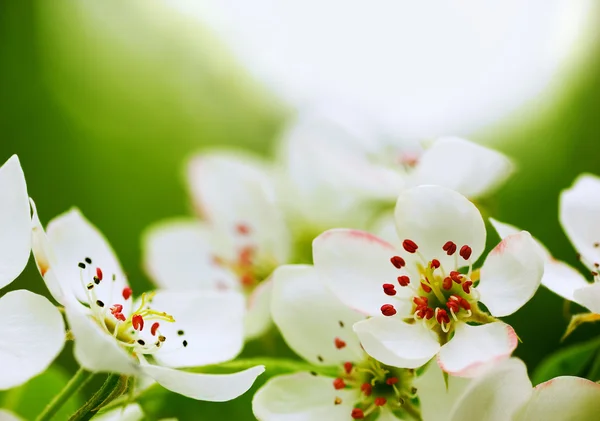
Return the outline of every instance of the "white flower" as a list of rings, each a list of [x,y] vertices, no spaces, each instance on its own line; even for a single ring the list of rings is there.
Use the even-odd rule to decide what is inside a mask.
[[[0,390],[14,387],[45,371],[63,347],[65,335],[64,323],[59,311],[45,298],[25,290],[19,290],[6,293],[0,299],[0,339]],[[31,218],[25,179],[17,155],[10,158],[0,169],[0,288],[9,284],[21,273],[28,261],[31,248]]]
[[[421,366],[437,353],[440,366],[449,373],[464,376],[474,376],[486,363],[508,357],[518,344],[514,329],[494,318],[513,314],[532,297],[539,285],[543,272],[543,262],[529,233],[524,231],[506,238],[490,252],[480,270],[473,270],[473,264],[484,251],[486,235],[483,219],[475,206],[460,194],[440,186],[419,186],[405,191],[399,196],[395,211],[396,228],[401,247],[397,247],[369,233],[346,229],[333,229],[322,234],[313,241],[313,254],[316,270],[327,285],[346,305],[373,317],[353,325],[366,352],[376,359],[391,366],[413,368]],[[480,310],[478,302],[484,303],[493,317]]]
[[[273,275],[274,284],[272,306],[273,318],[289,346],[303,358],[314,365],[331,367],[333,376],[329,376],[306,372],[278,376],[268,381],[256,394],[253,401],[253,412],[260,421],[279,421],[296,420],[311,421],[360,419],[381,414],[391,420],[404,419],[394,416],[392,411],[400,415],[416,408],[411,400],[415,395],[411,382],[415,376],[414,370],[400,369],[386,366],[371,358],[363,351],[356,335],[352,330],[352,325],[365,317],[341,303],[319,280],[313,267],[306,265],[289,265],[278,268]]]
[[[67,319],[74,339],[74,356],[82,367],[93,372],[112,372],[133,376],[146,375],[171,391],[196,399],[215,401],[224,401],[232,399],[247,391],[265,367],[259,366],[237,373],[224,375],[200,374],[175,369],[223,362],[235,357],[241,349],[243,341],[243,297],[235,292],[199,291],[161,291],[143,294],[135,300],[124,273],[110,246],[99,231],[94,227],[75,209],[52,220],[48,225],[46,236],[34,209],[34,253],[39,270],[55,298],[65,306]]]
[[[144,240],[144,258],[146,270],[159,286],[169,289],[202,290],[230,290],[243,292],[247,298],[246,335],[251,338],[262,334],[270,325],[269,307],[270,285],[268,278],[272,270],[279,265],[287,262],[290,252],[290,239],[282,214],[276,202],[269,168],[258,159],[221,152],[196,156],[188,165],[188,179],[195,207],[204,220],[182,220],[161,223],[149,230]]]
[[[500,153],[460,138],[448,137],[439,138],[425,149],[419,142],[390,135],[383,128],[359,115],[336,108],[311,110],[300,114],[282,136],[279,157],[286,182],[282,187],[290,212],[316,228],[329,228],[335,226],[361,227],[368,216],[369,206],[382,201],[391,205],[403,189],[422,184],[434,184],[451,188],[470,198],[483,196],[502,184],[511,175],[513,167],[511,161]]]

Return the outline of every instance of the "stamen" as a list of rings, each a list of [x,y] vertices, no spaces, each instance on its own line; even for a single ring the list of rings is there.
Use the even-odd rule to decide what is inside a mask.
[[[470,288],[473,284],[473,282],[469,280],[462,285],[462,287],[463,291],[468,294],[471,292]]]
[[[338,350],[343,348],[346,347],[346,342],[342,340],[341,339],[336,337],[334,341],[335,345]]]
[[[410,253],[414,253],[417,251],[418,247],[418,245],[413,241],[409,239],[405,239],[403,242],[403,247],[406,251]]]
[[[97,300],[96,303],[99,307],[104,307],[104,303],[100,300]]]
[[[447,313],[444,309],[437,307],[435,311],[435,315],[436,319],[440,325],[444,323],[446,323],[446,324],[450,322],[450,319]]]
[[[122,292],[122,295],[125,300],[127,300],[131,297],[132,293],[132,289],[129,287],[125,287]]]
[[[250,232],[250,228],[247,224],[241,223],[240,223],[236,225],[236,230],[238,234],[243,235],[248,235]]]
[[[430,264],[430,267],[435,269],[439,268],[441,264],[440,264],[439,260],[435,259],[433,259]]]
[[[398,269],[400,269],[406,265],[406,264],[405,260],[401,257],[399,256],[393,256],[390,260],[393,265]]]
[[[410,279],[408,276],[404,275],[403,276],[399,276],[397,279],[400,286],[405,287],[409,285],[410,283]]]
[[[78,265],[79,268],[83,269],[87,268],[86,267],[85,263],[81,262],[79,262]]]
[[[151,327],[151,332],[152,336],[155,336],[156,334],[156,332],[159,327],[159,323],[157,322],[155,322]]]
[[[184,340],[182,343],[183,346],[186,347],[187,347],[188,344],[187,340]]]
[[[101,269],[102,268],[97,267],[96,270],[96,277],[100,280],[98,281],[102,281],[103,277],[103,273]]]
[[[400,380],[396,377],[391,377],[387,379],[386,382],[387,385],[395,385]]]
[[[143,330],[144,324],[144,320],[142,316],[138,314],[134,314],[132,317],[132,327],[136,330],[140,331]]]
[[[463,245],[465,246],[462,246],[459,253],[461,257],[465,260],[467,260],[470,258],[472,251],[472,249],[467,245]]]
[[[456,252],[457,248],[456,244],[451,241],[447,241],[443,246],[442,249],[450,256],[454,254]]]
[[[347,386],[342,378],[337,378],[333,381],[333,385],[336,390],[340,390],[345,388]]]
[[[138,344],[139,344],[143,346],[145,345],[145,341],[141,339],[139,339],[137,340]]]
[[[344,363],[344,371],[348,374],[350,374],[353,368],[353,364],[351,362],[348,362]]]
[[[450,290],[452,286],[452,279],[449,277],[445,277],[442,283],[442,287],[446,290]]]
[[[358,408],[354,408],[351,413],[351,417],[354,419],[364,419],[364,413],[362,409]]]
[[[421,282],[421,287],[426,293],[430,293],[432,290],[432,288],[428,285],[423,282]]]
[[[448,300],[446,304],[446,307],[452,312],[457,312],[460,310],[460,306],[458,301],[456,300]]]
[[[374,404],[377,406],[383,406],[387,403],[387,399],[383,397],[377,397],[376,399],[375,397]]]
[[[91,264],[92,262],[91,258],[87,257],[84,259],[86,263]]]
[[[462,282],[462,278],[463,276],[460,272],[456,271],[451,271],[450,274],[449,273],[451,279],[458,284],[459,284]]]
[[[184,331],[182,330],[178,330],[177,334],[180,336],[184,335]]]
[[[334,404],[335,405],[340,405],[342,403],[342,399],[339,397],[335,397]]]
[[[393,305],[389,304],[385,304],[381,307],[381,311],[384,316],[392,316],[396,314],[397,312]]]
[[[383,284],[383,290],[385,294],[389,296],[393,296],[397,293],[393,284],[385,283],[387,284]]]
[[[363,383],[361,386],[361,391],[364,395],[368,397],[369,396],[372,394],[372,385],[369,383]]]

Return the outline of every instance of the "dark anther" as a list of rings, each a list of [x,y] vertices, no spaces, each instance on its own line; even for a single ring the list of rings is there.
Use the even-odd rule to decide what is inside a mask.
[[[184,331],[182,330],[178,330],[177,334],[180,336],[184,334]]]
[[[94,284],[93,283],[89,283],[87,286],[87,289],[90,290],[94,288]]]
[[[97,300],[96,303],[99,307],[104,307],[104,303],[100,300]]]
[[[141,339],[140,338],[137,342],[139,343],[137,344],[143,345],[141,346],[145,345],[145,341]]]
[[[187,340],[184,340],[182,343],[184,347],[187,347],[188,343]]]
[[[92,262],[91,258],[87,257],[86,256],[85,261],[86,263],[91,264]]]
[[[317,358],[320,362],[323,362],[324,360],[322,356],[320,355],[318,355]]]
[[[94,282],[97,286],[100,283],[100,279],[96,276],[94,276],[93,278],[94,280]]]
[[[311,371],[310,374],[314,376],[317,376],[318,375],[317,372],[313,371]]]
[[[79,262],[78,265],[81,269],[85,269],[86,267],[85,263],[81,262]]]
[[[344,321],[339,321],[339,326],[342,328],[346,327],[345,326],[343,322]]]

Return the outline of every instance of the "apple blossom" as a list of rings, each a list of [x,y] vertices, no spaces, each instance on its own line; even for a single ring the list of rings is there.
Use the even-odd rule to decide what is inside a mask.
[[[401,247],[397,247],[367,232],[348,229],[328,230],[313,241],[313,254],[315,267],[321,279],[346,305],[372,317],[356,323],[354,327],[366,352],[376,359],[390,366],[413,368],[419,367],[437,354],[438,362],[444,371],[454,375],[473,376],[489,362],[506,358],[517,346],[517,336],[511,327],[495,318],[513,314],[535,294],[543,274],[543,262],[529,233],[524,231],[506,238],[489,253],[480,269],[474,271],[473,266],[484,250],[486,235],[485,225],[477,208],[459,193],[440,186],[425,185],[408,189],[399,195],[395,210],[395,223]],[[485,304],[491,316],[479,308],[480,302]]]
[[[238,373],[219,375],[187,372],[175,369],[223,362],[235,357],[241,349],[243,342],[243,321],[244,307],[243,298],[239,293],[231,291],[163,291],[144,293],[136,300],[124,273],[110,246],[99,231],[86,220],[78,210],[72,210],[52,220],[44,233],[34,208],[34,254],[39,269],[55,299],[63,304],[74,341],[74,355],[79,364],[88,371],[118,373],[131,376],[148,376],[169,390],[198,400],[223,401],[233,399],[249,389],[258,375],[264,371],[264,367],[257,366]]]
[[[254,414],[261,421],[283,421],[295,419],[306,421],[366,419],[395,420],[404,419],[402,415],[418,413],[414,403],[415,391],[411,383],[415,375],[414,370],[402,369],[386,366],[368,356],[362,349],[356,335],[352,330],[352,324],[365,318],[361,314],[347,307],[321,284],[313,267],[308,265],[289,265],[278,268],[273,275],[273,299],[271,303],[274,321],[288,344],[296,353],[315,366],[332,367],[332,376],[306,372],[278,376],[268,381],[256,394],[253,401]]]
[[[160,223],[150,229],[144,239],[144,259],[147,272],[160,287],[170,289],[201,290],[231,290],[243,292],[247,299],[246,334],[249,338],[261,335],[270,325],[269,306],[270,284],[268,278],[272,270],[289,259],[290,239],[282,213],[277,204],[269,168],[258,159],[221,152],[215,152],[197,156],[191,160],[188,166],[188,179],[195,207],[205,221],[181,220]]]
[[[15,290],[7,293],[0,298],[0,336],[1,340],[0,349],[0,390],[18,386],[44,371],[62,350],[65,339],[64,323],[61,314],[46,298],[25,290]],[[0,288],[9,284],[22,272],[28,261],[31,249],[31,219],[25,178],[17,156],[13,155],[0,169]]]

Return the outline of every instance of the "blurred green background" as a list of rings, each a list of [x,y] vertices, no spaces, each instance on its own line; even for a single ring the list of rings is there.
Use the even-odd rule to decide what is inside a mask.
[[[191,153],[206,146],[234,145],[270,155],[275,137],[290,110],[253,82],[215,38],[166,8],[162,13],[151,13],[138,2],[120,3],[120,9],[96,6],[91,1],[0,2],[0,163],[17,152],[25,169],[30,195],[36,200],[42,223],[75,205],[105,233],[120,257],[135,290],[150,286],[140,267],[140,235],[145,227],[161,218],[189,214],[188,200],[182,181],[182,161]],[[541,96],[519,113],[519,119],[504,121],[470,137],[474,140],[486,142],[512,156],[518,165],[518,172],[500,192],[485,203],[496,218],[527,229],[544,242],[556,257],[576,265],[575,253],[557,223],[558,194],[581,172],[600,173],[600,43],[596,43],[582,57],[576,72],[560,82],[557,96]],[[515,352],[533,370],[546,356],[560,348],[598,335],[600,326],[583,326],[562,345],[559,341],[568,321],[563,315],[563,300],[541,288],[535,298],[509,320],[523,341]],[[40,293],[46,293],[32,262],[12,288],[27,288]],[[57,363],[70,373],[76,369],[68,346]],[[267,348],[261,343],[250,344],[248,354],[260,354],[264,349],[282,349],[279,338]],[[233,413],[236,419],[250,419],[248,395]],[[182,419],[210,419],[215,405],[204,405],[208,412],[195,418],[183,414]],[[178,397],[176,402],[194,412],[197,404]],[[83,6],[97,8],[96,13],[83,13]],[[170,19],[157,19],[171,13]]]

